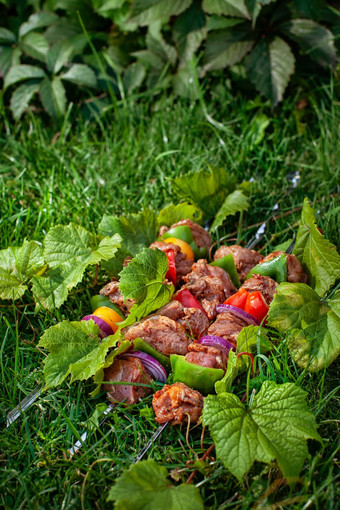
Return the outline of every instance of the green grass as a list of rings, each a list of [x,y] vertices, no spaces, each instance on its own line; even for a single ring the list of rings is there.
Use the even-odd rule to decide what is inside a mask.
[[[204,115],[202,105],[163,97],[138,103],[123,103],[103,117],[86,122],[75,116],[57,127],[46,129],[39,119],[32,116],[16,128],[7,122],[2,123],[0,166],[0,248],[21,244],[24,238],[42,240],[51,225],[75,221],[94,232],[104,213],[135,212],[147,206],[157,209],[176,199],[171,193],[169,178],[208,164],[222,166],[242,180],[255,179],[252,207],[240,223],[238,218],[229,219],[224,235],[246,242],[255,231],[254,225],[269,217],[275,203],[279,201],[283,216],[270,222],[269,232],[262,244],[264,253],[294,235],[304,195],[310,196],[320,214],[320,226],[331,241],[339,245],[339,207],[340,151],[339,141],[340,112],[329,87],[321,90],[302,113],[295,108],[298,96],[288,101],[273,116],[267,104],[259,100],[246,102],[227,93],[207,92],[205,108],[221,125],[211,124]],[[0,302],[1,417],[3,429],[0,433],[0,505],[7,509],[26,508],[38,509],[111,508],[106,500],[110,486],[156,430],[156,422],[139,412],[152,404],[150,399],[129,409],[119,407],[83,448],[81,453],[69,462],[66,452],[84,430],[84,424],[93,412],[96,403],[105,401],[104,395],[90,400],[91,383],[63,384],[60,388],[47,391],[28,412],[6,431],[5,414],[41,380],[43,354],[36,349],[37,340],[46,328],[65,318],[75,320],[88,313],[90,295],[106,281],[103,272],[96,287],[90,270],[84,280],[71,294],[65,305],[54,313],[35,313],[33,301],[29,293],[16,305]],[[305,374],[292,363],[283,340],[271,360],[271,368],[264,366],[263,378],[272,379],[274,374],[277,382],[296,381],[307,390],[309,403],[317,418],[324,444],[309,442],[309,454],[298,482],[290,488],[283,482],[275,464],[268,466],[256,463],[241,485],[218,461],[206,462],[204,473],[197,472],[194,482],[200,486],[206,506],[212,508],[302,508],[335,509],[340,478],[336,471],[338,460],[339,405],[337,363],[316,374]],[[197,426],[187,435],[186,427],[168,429],[150,453],[150,457],[172,470],[173,479],[186,480],[193,469],[185,464],[202,456],[201,444],[202,428]],[[301,177],[300,187],[286,195],[286,174],[299,170]],[[235,383],[234,392],[242,398],[246,388],[245,377]],[[260,141],[261,113],[268,116],[270,123]],[[207,429],[202,440],[205,450],[212,444]],[[258,375],[251,383],[251,387],[259,387],[261,380]]]

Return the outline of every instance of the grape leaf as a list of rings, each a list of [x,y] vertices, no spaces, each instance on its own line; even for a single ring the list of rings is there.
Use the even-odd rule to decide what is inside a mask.
[[[250,409],[246,408],[235,395],[228,393],[223,393],[216,396],[208,395],[205,399],[203,414],[203,423],[209,427],[216,449],[217,458],[221,459],[227,469],[240,480],[244,474],[248,472],[255,460],[268,463],[273,459],[276,459],[285,477],[297,477],[302,469],[304,460],[308,454],[306,440],[310,438],[320,441],[314,416],[309,410],[306,403],[306,392],[294,384],[290,383],[279,385],[271,381],[264,381],[260,391],[255,397]]]
[[[153,250],[148,248],[139,254],[121,271],[119,287],[123,295],[124,299],[135,299],[136,302],[131,309],[130,314],[124,322],[120,323],[120,327],[125,327],[139,320],[153,311],[158,309],[168,303],[174,291],[174,286],[168,283],[164,283],[166,274],[168,270],[168,260],[165,253],[157,249]]]
[[[245,355],[237,358],[237,355],[243,352],[248,352],[254,356],[258,353],[264,353],[271,349],[272,345],[268,338],[268,333],[264,328],[257,326],[249,325],[241,330],[237,338],[237,344],[236,353],[231,350],[229,352],[227,370],[223,378],[215,383],[215,390],[217,394],[230,391],[234,379],[241,373],[247,370],[251,362],[250,357]]]
[[[154,460],[147,460],[131,465],[129,469],[124,471],[111,489],[108,497],[108,501],[115,501],[115,510],[158,510],[163,508],[169,510],[203,510],[204,506],[200,494],[199,489],[192,485],[182,484],[175,486],[167,479],[168,473],[166,468],[157,464]]]
[[[158,225],[165,225],[169,227],[173,224],[184,219],[189,219],[197,223],[200,223],[202,218],[202,212],[200,208],[187,202],[185,202],[175,205],[171,204],[163,208],[160,212],[158,216]]]
[[[0,297],[3,299],[17,299],[21,297],[27,289],[27,284],[32,276],[42,270],[45,266],[45,262],[42,253],[42,249],[39,244],[34,241],[28,242],[26,239],[21,247],[10,247],[0,251]]]
[[[148,25],[155,21],[176,15],[185,10],[191,4],[191,0],[174,0],[170,2],[166,0],[133,0],[131,14],[129,22],[138,24],[139,25]]]
[[[71,382],[87,379],[92,376],[104,365],[107,352],[115,343],[112,335],[102,340],[98,337],[99,333],[99,329],[97,325],[92,321],[63,321],[56,325],[49,328],[41,337],[37,346],[46,348],[49,352],[48,356],[44,360],[44,374],[46,386],[51,387],[59,385],[71,374]]]
[[[150,209],[144,209],[143,211],[137,214],[130,214],[126,216],[119,216],[121,217],[105,215],[99,225],[98,229],[101,234],[107,236],[111,236],[118,233],[124,241],[124,248],[131,256],[135,256],[144,248],[149,247],[152,242],[157,238],[158,232],[157,216],[155,212]]]
[[[317,229],[315,215],[308,198],[305,198],[301,215],[300,223],[293,252],[301,262],[309,277],[309,283],[314,290],[321,296],[331,288],[340,277],[340,256],[337,252],[335,246],[328,241]]]
[[[171,181],[174,192],[180,197],[188,200],[198,207],[203,211],[203,219],[205,220],[214,217],[219,210],[228,194],[235,190],[236,184],[236,179],[223,168],[214,168],[209,165],[207,170],[203,169],[197,172],[190,172],[181,177],[174,178]]]
[[[221,225],[228,215],[234,215],[238,212],[248,210],[249,206],[249,200],[241,190],[236,190],[229,194],[224,201],[221,207],[217,213],[215,217],[214,221],[211,227],[210,231],[213,231]]]
[[[317,293],[307,285],[300,283],[281,283],[278,287],[269,311],[268,324],[276,328],[280,331],[288,333],[288,346],[294,360],[298,365],[311,371],[315,371],[328,366],[340,353],[340,291],[336,292],[333,298],[322,302]]]

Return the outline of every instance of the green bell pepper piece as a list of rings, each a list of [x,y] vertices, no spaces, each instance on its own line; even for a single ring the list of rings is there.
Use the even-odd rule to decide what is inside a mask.
[[[158,240],[162,240],[170,237],[174,237],[183,241],[190,245],[193,251],[196,260],[200,258],[205,258],[207,254],[207,247],[198,248],[193,238],[192,232],[190,228],[184,224],[180,226],[174,227],[161,236]]]
[[[133,344],[133,349],[136,350],[144,352],[150,355],[154,358],[166,369],[167,373],[171,372],[170,371],[170,361],[169,356],[160,353],[149,344],[146,342],[141,338],[137,338],[132,342]]]
[[[237,287],[241,286],[233,257],[233,254],[229,254],[216,260],[209,264],[212,266],[217,266],[225,270],[229,275],[233,284]]]
[[[259,274],[264,276],[268,276],[274,279],[278,283],[287,282],[287,258],[286,254],[282,254],[277,257],[257,265],[251,269],[246,278],[247,279],[251,278],[255,274]]]
[[[215,393],[214,384],[224,376],[224,371],[225,370],[205,367],[188,362],[184,356],[172,354],[170,356],[171,365],[173,374],[172,374],[174,382],[182,382],[191,388],[196,389],[206,396],[206,394]]]
[[[104,306],[112,309],[124,319],[125,319],[125,317],[123,313],[119,308],[119,307],[110,301],[109,297],[101,295],[96,295],[91,297],[90,302],[91,308],[93,313],[97,308]]]

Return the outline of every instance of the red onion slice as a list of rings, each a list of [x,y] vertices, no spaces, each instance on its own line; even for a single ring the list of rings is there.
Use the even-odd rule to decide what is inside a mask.
[[[104,338],[114,333],[110,325],[107,323],[101,318],[91,314],[91,315],[84,316],[81,320],[84,321],[92,320],[97,324],[101,331],[101,337]]]
[[[165,383],[167,379],[167,374],[165,370],[161,364],[154,358],[148,354],[141,351],[128,351],[119,356],[124,359],[131,358],[137,358],[141,360],[146,369],[153,378],[161,382]]]
[[[235,345],[230,342],[222,337],[217,336],[213,335],[206,335],[202,337],[197,341],[202,345],[206,345],[207,346],[214,347],[224,352],[224,353],[228,355],[230,350],[236,351],[236,349]]]
[[[254,326],[259,326],[260,322],[252,315],[240,308],[227,304],[222,304],[218,306],[217,306],[216,310],[218,314],[220,313],[224,313],[229,312],[240,318],[249,324],[256,325]]]

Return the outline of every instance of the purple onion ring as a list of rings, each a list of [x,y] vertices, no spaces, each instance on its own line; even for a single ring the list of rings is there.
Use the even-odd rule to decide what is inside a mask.
[[[101,333],[101,337],[104,338],[114,333],[110,325],[107,323],[101,318],[91,314],[92,315],[87,315],[82,318],[81,320],[83,321],[87,321],[92,319],[98,326],[100,329]]]
[[[217,306],[216,310],[218,314],[223,313],[229,312],[240,318],[249,324],[256,325],[254,326],[259,326],[260,322],[252,315],[240,308],[227,304],[222,304]]]
[[[230,350],[236,351],[236,347],[230,342],[222,337],[217,336],[213,335],[206,335],[202,337],[197,341],[202,345],[204,345],[217,348],[223,352],[227,355],[228,355]]]
[[[161,382],[165,383],[167,379],[167,373],[162,365],[154,358],[150,355],[141,351],[128,351],[119,356],[124,359],[131,358],[136,358],[140,359],[148,372],[153,378]]]

